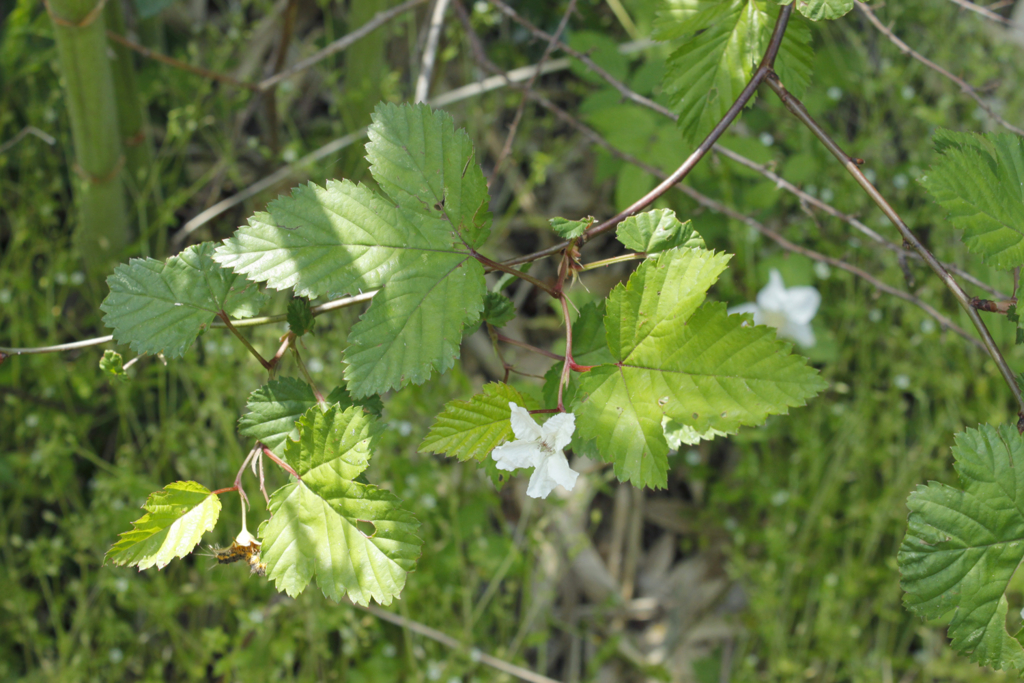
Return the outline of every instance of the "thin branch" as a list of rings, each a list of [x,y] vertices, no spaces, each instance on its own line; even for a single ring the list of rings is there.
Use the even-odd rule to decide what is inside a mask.
[[[641,260],[647,257],[648,254],[644,252],[637,252],[635,253],[630,253],[584,264],[580,270],[582,272],[596,269],[602,267],[606,267],[616,263],[633,261],[634,260]]]
[[[530,92],[542,72],[543,66],[548,59],[558,43],[567,26],[569,20],[576,7],[576,0],[570,0],[563,16],[554,33],[549,40],[532,76],[524,88],[526,93]],[[492,186],[500,171],[505,159],[510,153],[519,125],[524,114],[527,98],[524,93],[517,108],[504,143],[497,157],[488,182],[488,187]]]
[[[554,679],[510,663],[485,653],[473,647],[468,648],[458,640],[442,632],[410,619],[393,613],[371,604],[366,606],[350,603],[356,608],[403,628],[433,640],[451,649],[459,651],[467,651],[468,658],[530,683],[560,683]]]
[[[800,101],[789,92],[773,72],[766,81],[790,112],[807,127],[840,162],[899,231],[904,240],[913,247],[953,294],[976,328],[986,349],[999,369],[1018,404],[1020,417],[1024,426],[1024,397],[1010,368],[976,309],[970,304],[971,300],[952,276],[913,233],[898,214],[866,177],[854,159],[848,155],[810,115]]]
[[[436,0],[427,33],[427,37],[423,52],[420,71],[415,84],[414,103],[420,103],[425,102],[429,93],[429,89],[437,54],[442,27],[449,0]]]
[[[532,284],[552,296],[558,298],[558,293],[555,289],[535,277],[504,263],[500,263],[492,260],[478,253],[470,247],[470,251],[474,258],[491,271],[500,271],[505,272]]]
[[[228,75],[188,64],[174,58],[154,51],[108,29],[107,34],[108,39],[136,52],[145,57],[200,76],[204,78],[258,93],[260,89],[258,84],[240,81]]]
[[[0,353],[5,357],[10,356],[36,354],[57,353],[105,344],[113,341],[113,335],[111,335],[51,346],[20,348],[0,347]],[[327,312],[359,304],[371,300],[376,291],[339,299],[310,308],[313,317]],[[284,322],[288,319],[286,314],[230,321],[234,328],[252,327]],[[214,328],[228,328],[222,320],[216,320],[209,327]]]
[[[1005,128],[1018,135],[1024,136],[1024,130],[1011,124],[998,115],[994,110],[969,83],[950,72],[946,69],[925,57],[913,49],[883,24],[869,7],[859,0],[855,0],[855,5],[876,29],[884,35],[900,50],[957,85],[961,91],[969,96],[994,120]]]
[[[525,349],[558,361],[564,361],[565,357],[527,343],[506,336],[496,332],[496,339],[505,343]]]
[[[24,127],[12,138],[0,145],[0,154],[2,154],[10,149],[27,136],[32,135],[40,139],[50,146],[56,145],[56,139],[43,131],[33,126],[29,125]]]
[[[262,356],[242,334],[237,330],[224,310],[220,310],[217,314],[230,332],[239,339],[248,351],[260,362],[263,367],[269,371],[273,371],[273,366],[265,359]]]
[[[990,9],[973,3],[968,0],[950,0],[964,9],[974,12],[988,19],[1019,30],[1024,31],[1024,27],[1003,16],[998,14]]]
[[[379,12],[369,21],[359,28],[334,41],[310,57],[297,63],[283,71],[259,82],[256,86],[259,90],[265,90],[333,55],[346,49],[355,43],[395,17],[428,1],[426,0],[406,0],[408,1],[389,10]]]

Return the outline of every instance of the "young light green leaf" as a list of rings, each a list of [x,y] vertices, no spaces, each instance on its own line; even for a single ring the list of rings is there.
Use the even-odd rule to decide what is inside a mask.
[[[851,11],[854,5],[854,0],[796,0],[796,8],[800,13],[813,21],[817,21],[821,19],[832,20],[839,18]],[[780,0],[779,4],[784,6],[793,2],[794,0]]]
[[[353,601],[366,606],[372,598],[385,606],[400,594],[420,552],[421,540],[415,535],[419,524],[412,515],[400,507],[400,501],[387,491],[354,481],[365,469],[382,428],[375,418],[355,406],[344,410],[335,405],[324,412],[316,405],[299,420],[300,440],[286,442],[285,458],[301,478],[275,491],[270,500],[271,518],[260,526],[259,534],[263,542],[261,556],[266,565],[268,578],[292,597],[302,592],[313,577],[327,598],[340,602],[346,595]],[[372,525],[372,533],[364,533],[359,524]]]
[[[426,216],[443,218],[470,246],[479,247],[486,239],[490,231],[491,217],[488,209],[489,199],[485,178],[476,160],[472,143],[463,128],[456,130],[451,115],[444,111],[431,109],[426,105],[399,105],[382,103],[376,107],[368,134],[370,140],[366,148],[371,173],[383,191],[401,205]]]
[[[314,330],[316,320],[311,311],[308,299],[302,298],[295,298],[290,301],[287,308],[287,319],[289,330],[298,336],[302,336]]]
[[[271,381],[252,392],[247,402],[248,412],[239,418],[239,434],[256,439],[269,449],[280,455],[282,447],[289,438],[298,439],[297,420],[318,402],[309,383],[293,377],[284,377]],[[379,416],[383,407],[378,396],[354,402],[344,386],[338,386],[324,399],[328,406],[336,404],[345,409],[353,405],[358,405]]]
[[[491,383],[483,386],[483,393],[475,395],[468,401],[457,400],[449,402],[438,416],[419,448],[420,452],[445,453],[462,461],[473,459],[482,461],[497,447],[512,438],[510,401],[524,407],[529,404],[518,391],[503,383]]]
[[[112,328],[115,341],[128,344],[136,352],[153,354],[162,353],[167,357],[180,357],[202,331],[206,329],[221,309],[234,318],[253,317],[266,299],[255,284],[217,265],[212,259],[214,247],[210,242],[191,247],[164,262],[151,259],[134,259],[117,267],[107,281],[110,292],[100,307],[105,313],[104,323]]]
[[[658,39],[684,39],[668,60],[663,87],[679,116],[678,123],[686,143],[694,145],[700,142],[726,113],[746,85],[767,48],[779,9],[777,3],[764,0],[669,0],[666,10],[659,14],[655,34]],[[791,20],[778,55],[776,70],[789,89],[799,96],[809,83],[813,59],[810,30],[798,21]]]
[[[124,532],[107,553],[104,560],[120,566],[137,566],[140,571],[153,566],[161,569],[175,558],[182,558],[192,552],[204,533],[212,530],[218,521],[221,505],[218,497],[196,482],[188,481],[168,484],[163,490],[150,494],[143,508],[147,513],[135,522],[131,531]]]
[[[123,358],[120,353],[107,349],[104,353],[99,363],[100,368],[108,380],[122,382],[126,382],[129,378],[123,366]]]
[[[549,223],[555,232],[564,239],[572,239],[580,237],[596,220],[593,216],[589,216],[580,220],[570,220],[565,218],[557,217],[549,219]]]
[[[683,445],[693,446],[704,440],[711,440],[718,436],[726,436],[727,433],[714,429],[710,429],[702,433],[687,425],[681,424],[665,416],[662,420],[663,431],[670,450],[677,450]]]
[[[963,240],[969,251],[980,254],[987,263],[998,268],[1010,269],[1024,264],[1024,140],[1013,134],[990,134],[982,135],[939,130],[933,139],[941,156],[921,182],[948,213],[954,226],[964,231]]]
[[[616,237],[624,246],[637,252],[658,253],[676,247],[701,248],[705,246],[702,238],[693,230],[692,221],[680,222],[673,211],[668,209],[656,209],[625,218],[616,228]]]
[[[484,301],[484,307],[481,316],[482,320],[496,327],[502,327],[516,317],[516,310],[513,302],[507,297],[497,292],[487,292]]]
[[[1024,440],[1011,425],[983,425],[956,435],[953,455],[963,491],[934,481],[920,487],[907,499],[910,512],[907,534],[897,555],[906,607],[927,619],[936,619],[955,609],[947,632],[953,647],[981,665],[1024,670],[1024,646],[1006,631],[1007,586],[1024,557],[1024,511],[1020,508],[1024,495]]]
[[[791,346],[776,340],[774,330],[766,327],[748,327],[745,316],[727,316],[725,304],[702,304],[707,289],[724,269],[729,256],[698,249],[669,251],[646,260],[624,286],[617,286],[608,299],[605,323],[608,346],[616,363],[602,365],[583,374],[576,411],[578,431],[584,439],[594,439],[603,458],[614,463],[616,475],[639,486],[665,487],[668,447],[662,422],[666,416],[703,434],[713,429],[729,433],[744,425],[760,424],[770,414],[784,413],[822,390],[827,385],[800,355],[790,355]]]

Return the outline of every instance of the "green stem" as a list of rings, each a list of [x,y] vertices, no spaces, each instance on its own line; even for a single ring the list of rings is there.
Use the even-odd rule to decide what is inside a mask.
[[[108,55],[103,14],[98,0],[49,0],[49,9],[66,89],[67,104],[76,158],[73,177],[79,212],[79,220],[74,239],[91,273],[105,272],[109,264],[129,242],[129,221],[123,182],[119,172],[126,159],[122,153],[113,75]]]
[[[128,183],[138,188],[147,187],[150,174],[153,170],[152,163],[153,150],[149,135],[145,107],[138,90],[132,52],[122,44],[112,41],[109,45],[114,57],[111,61],[115,90],[118,122],[125,155]],[[108,0],[104,8],[104,17],[109,31],[122,36],[127,32],[121,3],[113,0]],[[158,183],[153,183],[155,198],[160,199]],[[140,201],[146,202],[146,196],[141,196]]]
[[[318,388],[301,358],[297,348],[292,344],[291,349],[295,357],[298,366],[301,373],[311,387],[315,397],[322,411],[326,411],[327,405],[324,397]]]

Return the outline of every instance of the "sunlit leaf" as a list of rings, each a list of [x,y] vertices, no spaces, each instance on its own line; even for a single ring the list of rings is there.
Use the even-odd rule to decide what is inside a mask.
[[[628,217],[616,227],[616,237],[626,247],[637,252],[658,253],[675,247],[684,246],[689,248],[704,247],[703,239],[694,231],[691,221],[681,222],[676,218],[674,211],[667,209],[656,209]]]
[[[160,570],[175,558],[182,558],[192,552],[204,533],[212,530],[218,521],[221,505],[218,497],[197,482],[185,481],[170,484],[160,491],[151,493],[142,508],[148,513],[133,523],[133,529],[121,534],[119,539],[106,554],[104,561],[123,566],[137,566],[140,571],[155,566]]]
[[[617,477],[639,486],[663,487],[667,484],[668,446],[662,422],[667,417],[702,434],[714,430],[730,433],[741,426],[761,424],[769,414],[784,413],[824,389],[825,383],[803,357],[790,354],[791,346],[776,340],[773,328],[749,326],[749,316],[727,316],[725,304],[704,302],[705,292],[725,268],[728,256],[700,249],[672,250],[646,260],[624,285],[616,286],[608,300],[605,324],[608,346],[615,363],[601,365],[583,374],[575,410],[580,437],[594,440],[603,459],[613,463]]]
[[[327,597],[338,602],[345,597],[365,606],[371,599],[386,605],[400,594],[420,552],[421,540],[415,535],[419,524],[411,514],[400,507],[400,501],[390,492],[353,480],[364,472],[382,428],[377,419],[359,408],[331,407],[325,412],[315,405],[299,421],[300,440],[286,442],[284,457],[301,478],[274,491],[270,503],[271,518],[261,525],[262,554],[267,577],[290,596],[299,595],[313,578]]]
[[[510,420],[511,414],[509,402],[525,407],[529,404],[520,393],[508,385],[500,383],[491,383],[483,386],[483,392],[474,396],[468,401],[458,400],[449,402],[438,416],[419,448],[420,452],[444,453],[463,461],[471,459],[484,460],[494,449],[513,437]]]

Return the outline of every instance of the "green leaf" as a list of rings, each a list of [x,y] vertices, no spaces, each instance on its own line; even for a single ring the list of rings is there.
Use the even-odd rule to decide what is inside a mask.
[[[180,357],[202,331],[206,329],[221,309],[234,318],[253,317],[267,298],[254,284],[217,265],[212,259],[214,247],[211,243],[203,243],[189,248],[164,262],[151,259],[134,259],[117,267],[107,281],[110,292],[100,307],[105,313],[103,323],[112,328],[115,341],[129,344],[137,353],[163,354],[167,357]]]
[[[398,105],[381,103],[376,108],[368,134],[370,140],[366,148],[371,173],[383,191],[401,205],[430,218],[441,218],[450,224],[470,246],[479,247],[489,235],[491,219],[486,181],[476,160],[472,143],[463,129],[456,130],[451,115],[441,110],[434,111],[425,105]]]
[[[465,132],[455,132],[450,116],[423,106],[378,106],[367,149],[375,180],[390,196],[386,199],[363,186],[329,180],[325,189],[312,184],[296,188],[291,197],[279,198],[217,249],[215,258],[224,265],[276,289],[293,288],[299,297],[336,296],[384,288],[375,295],[369,309],[352,329],[345,360],[349,390],[357,397],[379,394],[396,387],[425,381],[435,371],[446,372],[458,355],[464,325],[478,319],[485,290],[483,269],[471,250],[486,238],[490,223],[485,185]]]
[[[941,157],[920,181],[948,213],[954,226],[964,231],[963,240],[969,251],[980,254],[989,265],[1004,269],[1010,269],[1024,264],[1024,140],[1013,134],[991,134],[981,135],[939,130],[933,138]]]
[[[364,472],[382,428],[376,419],[355,406],[344,410],[335,405],[324,412],[315,406],[299,420],[300,440],[286,442],[285,458],[301,478],[274,491],[270,503],[271,518],[260,526],[261,556],[276,587],[293,597],[301,593],[314,577],[326,597],[339,602],[347,595],[354,602],[365,605],[372,599],[387,606],[404,588],[407,573],[414,568],[422,542],[415,534],[419,524],[390,492],[353,480]]]
[[[311,311],[308,299],[300,298],[295,298],[289,302],[287,310],[287,320],[290,331],[300,337],[314,330],[316,320]]]
[[[1024,510],[1020,507],[1024,496],[1024,441],[1014,427],[984,425],[956,435],[953,455],[963,491],[934,481],[920,487],[908,497],[908,530],[898,554],[906,607],[927,619],[936,619],[955,609],[948,631],[952,646],[983,666],[1024,669],[1024,647],[1006,631],[1007,586],[1024,556]]]
[[[686,143],[692,145],[701,141],[724,116],[748,82],[767,48],[779,9],[777,4],[768,0],[670,0],[666,10],[659,14],[655,34],[658,39],[682,39],[681,43],[668,59],[663,88],[679,117],[678,123]],[[776,67],[780,77],[791,91],[799,97],[810,81],[813,59],[810,30],[798,21],[791,20],[779,52]]]
[[[851,11],[854,6],[854,0],[796,0],[796,8],[800,13],[813,21],[817,21],[821,19],[832,20],[839,18]],[[788,5],[795,0],[781,0],[779,5]]]
[[[290,437],[294,439],[299,438],[295,422],[318,402],[309,383],[293,377],[284,377],[271,381],[252,392],[247,402],[248,412],[239,418],[239,433],[257,440],[278,455],[282,453],[280,449]],[[338,386],[324,401],[329,405],[338,404],[343,410],[353,405],[358,405],[379,416],[383,407],[378,396],[374,396],[358,401],[353,400],[344,386]]]
[[[608,347],[604,324],[605,300],[596,303],[590,302],[580,308],[579,314],[573,325],[573,351],[574,361],[579,365],[587,366],[606,364],[615,362]],[[546,408],[554,408],[557,404],[557,391],[563,365],[562,361],[556,361],[545,375],[545,384],[542,390]],[[580,373],[572,372],[568,385],[563,392],[563,400],[570,413],[575,404],[578,390]]]
[[[481,316],[483,321],[500,328],[516,317],[516,310],[514,304],[508,297],[496,292],[487,292],[484,301],[484,307]]]
[[[703,303],[706,291],[724,269],[729,257],[701,249],[667,251],[644,262],[624,285],[617,286],[608,299],[605,327],[609,349],[616,362],[596,367],[583,375],[575,413],[581,439],[593,439],[603,459],[614,463],[615,475],[638,486],[664,487],[667,482],[667,443],[663,426],[665,416],[702,434],[713,429],[729,433],[744,425],[760,424],[770,414],[784,413],[822,390],[827,385],[800,355],[790,355],[791,345],[776,341],[773,328],[748,326],[749,316],[728,316],[724,303]]]
[[[449,402],[438,416],[419,448],[419,452],[446,453],[463,461],[474,459],[482,462],[494,449],[512,438],[510,401],[527,408],[527,402],[519,392],[504,383],[491,383],[483,386],[483,393],[475,395],[468,401],[457,400]]]
[[[1021,322],[1021,318],[1015,303],[1009,307],[1007,314],[1007,320],[1015,325],[1016,332],[1015,343],[1018,345],[1024,344],[1024,327]]]
[[[687,425],[681,424],[667,417],[663,417],[662,422],[663,431],[670,450],[677,450],[683,445],[696,445],[703,440],[711,440],[718,436],[726,436],[727,433],[715,429],[711,429],[702,433]]]
[[[143,508],[147,513],[135,522],[132,530],[121,534],[119,539],[106,554],[104,560],[120,566],[137,566],[140,571],[155,566],[160,570],[175,558],[182,558],[192,552],[204,533],[212,530],[218,521],[221,505],[218,497],[196,482],[188,481],[168,484],[163,490],[150,494]]]
[[[559,217],[549,219],[549,223],[555,232],[564,239],[572,239],[580,237],[596,220],[593,216],[589,216],[583,219],[575,221]]]
[[[624,246],[637,252],[657,253],[676,247],[701,248],[705,246],[702,238],[694,231],[691,220],[681,223],[676,217],[674,211],[667,209],[656,209],[625,218],[616,228],[616,237]]]
[[[129,378],[123,366],[123,358],[120,353],[109,349],[104,351],[103,357],[99,360],[99,367],[109,381],[126,382]]]

